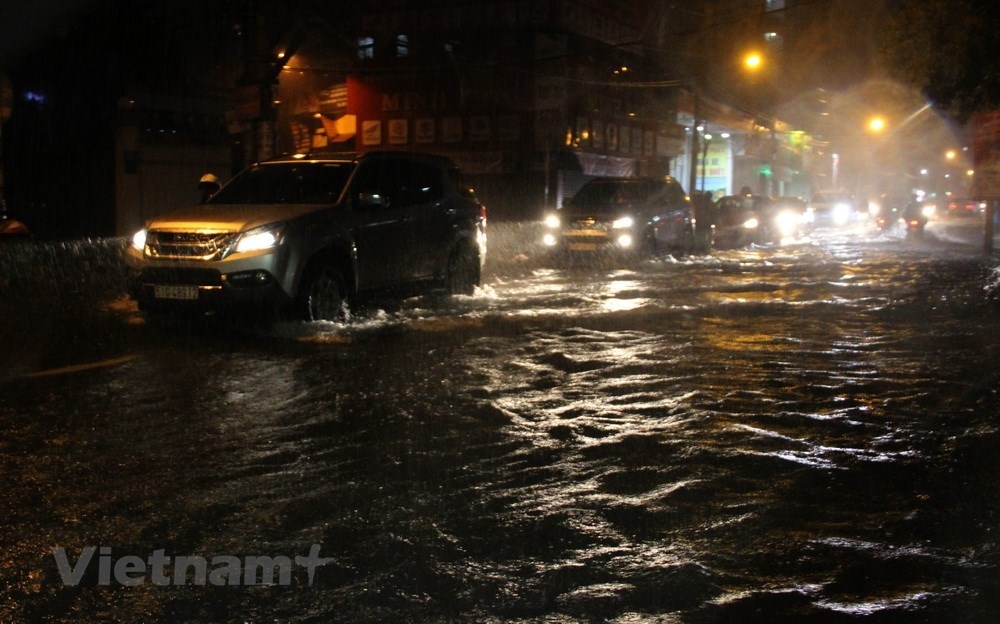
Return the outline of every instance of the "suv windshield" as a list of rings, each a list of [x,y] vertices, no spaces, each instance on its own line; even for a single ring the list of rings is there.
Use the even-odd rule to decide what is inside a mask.
[[[636,181],[591,182],[584,186],[574,198],[571,204],[573,208],[583,208],[597,212],[608,212],[626,205],[642,203],[657,191],[656,183],[648,180],[634,180]]]
[[[212,204],[331,204],[337,202],[355,165],[348,162],[283,162],[260,164],[245,171],[235,178],[206,203]]]
[[[813,196],[811,201],[814,203],[835,203],[844,202],[849,203],[851,199],[850,195],[838,192],[818,192]]]

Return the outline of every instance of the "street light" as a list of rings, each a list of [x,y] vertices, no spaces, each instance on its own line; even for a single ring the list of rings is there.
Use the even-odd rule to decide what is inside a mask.
[[[875,116],[870,119],[867,126],[869,131],[873,133],[879,133],[883,132],[886,128],[886,123],[885,119],[879,116]]]
[[[758,70],[763,64],[763,57],[758,52],[749,52],[744,57],[744,66],[748,69],[754,71]]]

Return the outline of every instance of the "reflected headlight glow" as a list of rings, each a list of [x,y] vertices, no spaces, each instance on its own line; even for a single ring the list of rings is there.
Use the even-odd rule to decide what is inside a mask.
[[[615,220],[612,225],[613,229],[623,229],[632,227],[634,224],[634,219],[630,216],[625,216]]]
[[[550,214],[545,217],[544,222],[546,226],[553,229],[558,229],[561,225],[561,220],[556,214]]]
[[[558,241],[555,235],[550,233],[546,233],[543,237],[543,244],[549,247],[552,247],[556,245]]]
[[[140,252],[144,251],[147,235],[147,230],[144,228],[135,233],[132,238],[132,247]]]
[[[235,253],[242,253],[254,251],[258,251],[272,248],[278,245],[280,241],[281,230],[280,226],[264,226],[244,233],[240,238],[235,249]]]
[[[633,243],[633,237],[628,234],[623,234],[618,237],[617,241],[619,245],[623,248],[628,248],[632,247]]]

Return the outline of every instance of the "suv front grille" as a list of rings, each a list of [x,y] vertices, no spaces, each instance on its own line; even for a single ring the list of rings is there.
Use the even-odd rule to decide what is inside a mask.
[[[147,252],[150,258],[171,259],[200,260],[208,261],[220,259],[228,254],[238,235],[230,232],[185,232],[159,231],[153,230],[148,233],[146,242]]]

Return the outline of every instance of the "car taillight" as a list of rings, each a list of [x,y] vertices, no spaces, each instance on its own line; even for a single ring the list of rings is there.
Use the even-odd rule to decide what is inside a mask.
[[[480,220],[485,221],[487,218],[487,209],[484,205],[480,203],[479,206],[479,216]]]

